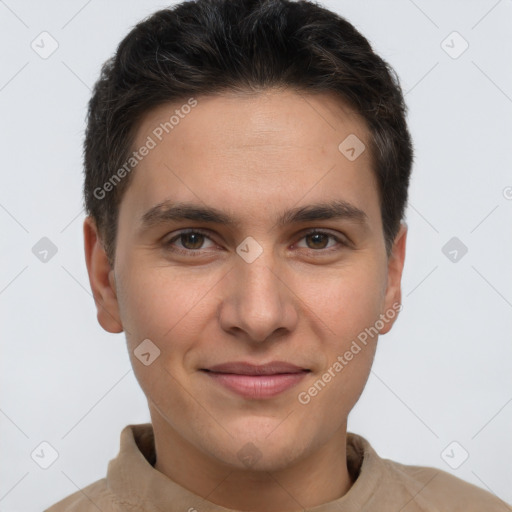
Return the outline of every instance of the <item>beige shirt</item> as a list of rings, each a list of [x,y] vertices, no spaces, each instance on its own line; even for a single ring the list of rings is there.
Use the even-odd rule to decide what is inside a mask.
[[[348,468],[355,481],[351,488],[343,497],[309,509],[309,512],[421,512],[511,512],[512,508],[492,494],[438,469],[406,465],[380,458],[365,438],[352,433],[347,433],[347,456]],[[110,461],[106,477],[93,483],[71,495],[49,508],[44,512],[119,512],[123,511],[168,512],[235,512],[206,500],[182,487],[152,467],[156,460],[152,424],[127,425],[121,432],[120,450],[118,456]]]

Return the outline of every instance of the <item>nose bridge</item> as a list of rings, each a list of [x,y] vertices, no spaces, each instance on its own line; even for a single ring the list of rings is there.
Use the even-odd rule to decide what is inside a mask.
[[[262,251],[255,259],[250,261],[242,256],[235,261],[235,265],[230,275],[231,283],[229,297],[225,297],[225,303],[222,308],[221,319],[224,329],[244,331],[249,338],[254,341],[265,341],[275,330],[283,328],[292,329],[297,316],[288,290],[278,277],[279,269],[273,252],[270,248]],[[250,247],[248,252],[255,249]]]
[[[251,291],[248,298],[258,300],[265,297],[269,300],[278,292],[279,284],[275,282],[276,278],[275,269],[278,264],[272,246],[270,239],[263,240],[261,236],[258,241],[249,235],[237,248],[237,253],[239,257],[235,262],[235,273],[237,276],[237,285],[241,284],[247,291]]]
[[[276,307],[280,301],[280,296],[281,288],[276,276],[275,263],[269,254],[266,258],[262,255],[251,263],[246,263],[238,262],[238,268],[237,291],[243,296],[247,305],[253,304],[259,308],[266,306],[270,309],[272,307]]]

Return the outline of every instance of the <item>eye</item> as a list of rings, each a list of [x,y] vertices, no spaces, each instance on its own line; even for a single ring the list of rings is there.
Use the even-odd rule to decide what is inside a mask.
[[[329,232],[317,230],[313,230],[304,234],[301,240],[306,240],[306,248],[316,251],[316,252],[327,249],[330,250],[337,245],[346,246],[348,245],[343,239],[336,236]],[[333,240],[335,243],[329,245],[329,239]]]
[[[185,256],[198,256],[203,255],[206,250],[216,246],[209,236],[207,232],[199,229],[191,229],[181,231],[168,240],[163,243],[165,249]],[[299,248],[305,248],[317,253],[334,251],[349,245],[345,240],[329,232],[320,230],[312,230],[303,234],[300,240],[306,241],[306,245],[295,244]],[[209,246],[203,246],[208,240],[212,244]]]
[[[205,232],[195,229],[189,229],[191,230],[182,231],[164,243],[165,248],[186,255],[195,255],[192,253],[200,253],[200,250],[205,249],[204,244],[206,239],[213,243],[212,247],[215,245],[207,235]],[[178,241],[181,247],[173,244]]]

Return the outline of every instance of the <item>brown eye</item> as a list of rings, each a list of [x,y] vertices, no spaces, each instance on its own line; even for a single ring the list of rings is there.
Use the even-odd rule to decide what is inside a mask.
[[[308,244],[308,247],[312,249],[323,249],[327,246],[329,239],[332,236],[322,233],[312,233],[305,236],[305,239],[311,241],[311,244]]]
[[[348,245],[343,239],[332,234],[330,232],[314,230],[304,234],[297,247],[309,249],[320,253],[340,249]],[[301,245],[303,240],[305,241],[305,245]]]
[[[188,233],[182,233],[179,238],[182,245],[185,249],[193,250],[200,249],[204,242],[205,236],[201,233],[193,232]]]
[[[163,244],[165,249],[179,254],[193,256],[204,255],[206,249],[212,249],[215,245],[209,236],[205,233],[196,229],[192,229],[188,231],[183,231],[177,234]],[[208,246],[208,241],[212,245]]]

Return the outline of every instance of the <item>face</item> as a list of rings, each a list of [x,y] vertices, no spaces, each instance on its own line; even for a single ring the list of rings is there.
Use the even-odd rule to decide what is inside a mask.
[[[120,206],[115,265],[110,269],[90,218],[85,224],[87,262],[101,325],[110,332],[125,331],[134,372],[148,400],[153,424],[201,454],[232,467],[243,468],[249,456],[253,469],[280,469],[314,452],[345,429],[347,416],[362,392],[372,365],[378,335],[391,329],[400,299],[400,282],[405,250],[405,227],[398,234],[390,257],[386,255],[378,191],[368,147],[368,133],[364,121],[337,99],[328,95],[302,95],[289,91],[269,91],[252,95],[228,95],[196,98],[197,104],[189,109],[180,104],[163,105],[148,113],[138,128],[134,148],[154,145],[139,162]],[[286,376],[281,368],[274,377],[242,376],[231,368],[230,375],[204,371],[223,363],[240,362],[263,365],[273,361],[287,362],[302,371]],[[167,133],[161,127],[179,109],[179,121]]]

